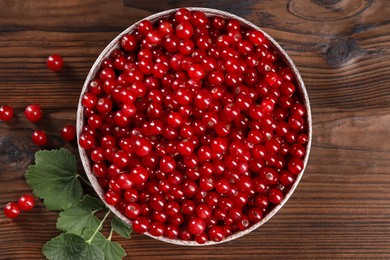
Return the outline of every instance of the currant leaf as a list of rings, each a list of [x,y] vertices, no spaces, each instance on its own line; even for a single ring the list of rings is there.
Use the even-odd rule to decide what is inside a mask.
[[[59,150],[45,150],[36,152],[35,157],[35,165],[31,165],[28,169],[25,177],[27,182],[30,186],[36,196],[44,200],[45,206],[50,210],[57,210],[66,209],[75,204],[78,203],[82,196],[83,192],[81,185],[77,177],[76,171],[77,169],[76,159],[70,151],[66,149],[61,149]]]
[[[117,217],[114,217],[111,222],[111,226],[114,231],[123,237],[129,239],[132,232],[132,228],[126,223],[121,220]]]
[[[87,194],[86,195],[85,194],[79,204],[81,207],[94,211],[99,211],[105,208],[104,204],[96,198],[91,196]]]
[[[106,259],[114,260],[118,260],[123,259],[126,255],[126,253],[119,243],[106,239],[104,235],[100,232],[97,232],[91,242],[91,245],[94,245],[100,249],[103,253]],[[83,236],[86,240],[91,238],[94,234],[94,230],[92,229],[87,229],[83,232]]]
[[[54,238],[49,241],[43,246],[42,251],[46,258],[50,260],[70,260],[68,259],[77,260],[105,260],[104,254],[100,248],[93,244],[89,244],[80,236],[73,234],[68,234],[62,233],[62,234]]]
[[[81,201],[80,203],[68,209],[62,211],[59,215],[56,226],[59,230],[69,233],[78,235],[82,235],[83,232],[86,228],[97,229],[101,221],[101,220],[94,215],[96,211],[85,207]]]

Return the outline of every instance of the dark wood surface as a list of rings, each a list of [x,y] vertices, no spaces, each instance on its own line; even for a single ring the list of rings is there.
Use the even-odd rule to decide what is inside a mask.
[[[17,116],[9,123],[0,122],[0,206],[15,200],[22,194],[30,191],[24,180],[25,171],[37,149],[30,140],[33,129],[44,129],[50,134],[48,148],[66,147],[76,151],[76,143],[63,143],[59,137],[60,126],[75,122],[76,105],[83,82],[92,64],[104,47],[120,32],[133,23],[155,12],[179,6],[205,6],[225,10],[244,17],[263,28],[280,43],[290,55],[300,70],[307,87],[311,102],[313,115],[313,144],[308,167],[298,188],[283,209],[261,228],[244,237],[218,246],[190,248],[165,244],[142,235],[134,235],[130,241],[114,237],[123,245],[130,259],[194,259],[235,258],[239,259],[290,258],[390,258],[390,2],[386,0],[308,0],[262,1],[255,0],[195,1],[75,0],[0,0],[0,103],[15,106]],[[23,214],[15,221],[7,220],[0,211],[0,259],[42,259],[41,249],[43,244],[58,233],[55,227],[57,213],[47,211],[40,201],[33,211]],[[23,115],[23,108],[30,103],[39,103],[43,106],[45,120],[34,125],[27,122]],[[45,58],[54,52],[63,55],[66,65],[60,73],[50,72],[45,65]]]

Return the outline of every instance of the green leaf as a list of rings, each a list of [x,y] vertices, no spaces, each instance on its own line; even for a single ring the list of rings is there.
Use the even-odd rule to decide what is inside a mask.
[[[76,159],[70,151],[65,149],[58,150],[45,150],[36,152],[35,157],[35,165],[31,165],[26,172],[26,180],[36,196],[43,199],[46,207],[50,210],[57,210],[66,209],[75,204],[79,201],[83,193],[81,185],[77,177],[76,171],[77,169]]]
[[[71,234],[64,234],[64,233],[49,241],[43,246],[42,251],[46,258],[50,260],[104,260],[105,258],[103,253],[101,249],[95,245],[89,244],[81,237],[77,235]]]
[[[80,202],[80,206],[84,208],[89,209],[93,211],[99,211],[105,208],[104,204],[96,198],[91,196],[87,194],[86,193]]]
[[[82,206],[82,201],[80,203],[72,207],[61,212],[57,221],[57,229],[70,233],[78,235],[82,235],[83,232],[86,228],[97,229],[101,221],[100,219],[95,216],[92,210]]]
[[[95,236],[91,242],[91,245],[94,245],[100,249],[103,253],[105,257],[105,259],[110,260],[118,260],[123,259],[126,255],[126,253],[119,243],[108,240],[105,237],[101,232],[97,232]],[[91,238],[94,233],[94,230],[90,229],[86,229],[83,234],[84,239],[88,239]]]
[[[129,225],[125,223],[117,217],[114,217],[111,222],[111,226],[114,231],[123,237],[128,239],[129,237],[130,239],[130,234],[132,233],[132,229]]]

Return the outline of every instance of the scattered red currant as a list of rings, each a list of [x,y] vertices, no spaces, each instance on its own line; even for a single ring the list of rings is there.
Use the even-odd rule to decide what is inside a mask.
[[[50,70],[55,71],[60,71],[62,69],[63,65],[63,58],[59,55],[55,54],[51,54],[53,55],[48,56],[47,61],[46,59],[47,66]]]
[[[0,120],[5,121],[5,122],[11,120],[13,116],[13,112],[14,112],[12,107],[6,105],[2,105],[1,107],[0,105]]]
[[[76,132],[76,128],[72,125],[65,125],[61,130],[61,137],[66,141],[71,141],[75,138]]]
[[[34,199],[32,196],[26,194],[26,195],[21,196],[18,201],[18,204],[21,210],[28,211],[32,210],[35,204]]]
[[[41,130],[35,130],[32,135],[32,139],[35,145],[42,146],[46,144],[47,140],[47,136],[45,131]]]
[[[24,113],[27,119],[32,122],[36,122],[40,120],[42,116],[42,110],[40,106],[40,105],[35,104],[31,104],[26,107]]]
[[[19,216],[20,212],[20,208],[18,204],[13,202],[9,202],[11,203],[6,204],[4,208],[4,213],[6,217],[11,218],[15,218]]]

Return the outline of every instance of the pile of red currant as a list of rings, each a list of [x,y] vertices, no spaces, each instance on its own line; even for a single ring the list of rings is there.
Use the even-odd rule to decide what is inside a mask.
[[[192,11],[182,8],[167,18],[163,18],[153,23],[147,20],[141,21],[136,30],[122,37],[118,48],[113,50],[102,62],[98,73],[89,83],[87,91],[81,98],[85,120],[79,140],[80,146],[85,149],[92,163],[92,171],[105,191],[106,204],[113,205],[132,221],[134,231],[172,239],[189,240],[202,244],[209,240],[219,242],[239,231],[244,230],[257,223],[276,205],[280,203],[303,168],[308,138],[307,113],[295,81],[294,75],[262,32],[242,26],[237,20],[208,15],[199,11]]]

